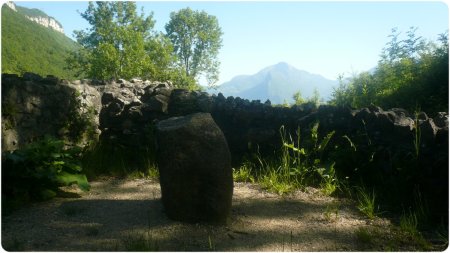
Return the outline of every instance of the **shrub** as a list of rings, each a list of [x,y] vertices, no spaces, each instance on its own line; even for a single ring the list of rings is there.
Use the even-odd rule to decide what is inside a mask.
[[[55,196],[59,186],[65,186],[73,184],[77,184],[80,189],[84,191],[89,191],[90,187],[85,175],[81,173],[82,169],[78,162],[81,149],[76,147],[66,149],[63,141],[47,137],[42,140],[30,144],[22,149],[6,154],[3,164],[2,177],[2,197],[14,199],[31,200],[44,200],[49,199]]]

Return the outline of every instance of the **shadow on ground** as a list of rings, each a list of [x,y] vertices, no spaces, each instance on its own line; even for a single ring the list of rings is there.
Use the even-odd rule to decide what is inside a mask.
[[[355,235],[356,230],[367,225],[367,221],[355,212],[354,208],[344,203],[337,205],[333,198],[317,198],[309,196],[284,198],[269,195],[247,185],[235,186],[232,214],[228,226],[213,226],[205,224],[189,224],[170,220],[165,216],[160,197],[159,184],[149,181],[129,182],[95,183],[91,192],[80,199],[59,198],[45,203],[39,203],[3,218],[2,225],[2,245],[5,250],[14,251],[149,251],[157,250],[166,251],[337,251],[365,250],[368,246],[360,244]],[[374,247],[370,250],[382,250]]]

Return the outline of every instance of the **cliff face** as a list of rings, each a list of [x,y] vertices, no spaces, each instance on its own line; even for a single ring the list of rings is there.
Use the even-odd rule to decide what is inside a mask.
[[[38,16],[35,17],[31,16],[26,16],[26,18],[41,25],[45,27],[50,28],[54,30],[59,32],[64,33],[63,27],[54,19],[50,17]]]
[[[12,2],[6,2],[6,6],[7,6],[13,10],[17,12],[15,4]]]
[[[8,1],[10,2],[6,2],[6,6],[12,9],[13,11],[18,12],[22,14],[28,19],[41,25],[47,28],[49,28],[59,32],[64,33],[64,30],[61,24],[56,20],[52,17],[48,16],[43,12],[39,10],[35,9],[30,9],[22,7],[17,7],[14,2]]]

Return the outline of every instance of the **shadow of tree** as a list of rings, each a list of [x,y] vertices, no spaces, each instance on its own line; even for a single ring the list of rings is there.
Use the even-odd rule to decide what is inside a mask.
[[[341,218],[334,222],[324,218],[324,213],[331,202],[276,198],[245,198],[239,195],[234,197],[231,217],[227,226],[214,226],[206,224],[192,224],[171,220],[165,215],[159,192],[155,193],[148,192],[146,199],[80,199],[64,200],[45,206],[38,205],[2,220],[2,246],[8,250],[13,250],[18,241],[22,243],[20,249],[28,251],[123,251],[128,249],[127,244],[143,239],[156,244],[158,250],[167,251],[320,251],[363,250],[356,242],[354,234],[358,226],[366,223],[359,215],[352,213],[351,209],[342,207],[342,214],[338,214]],[[114,187],[123,188],[125,194],[129,194],[130,189],[120,184],[114,184]]]

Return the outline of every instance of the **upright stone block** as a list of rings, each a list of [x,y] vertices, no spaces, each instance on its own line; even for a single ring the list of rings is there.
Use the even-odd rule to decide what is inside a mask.
[[[162,200],[167,216],[172,219],[189,222],[205,222],[215,224],[225,224],[230,214],[233,190],[233,184],[230,152],[224,135],[209,113],[196,113],[181,117],[173,117],[159,122],[156,126],[157,144],[158,144],[157,161],[160,172],[160,180],[162,195]]]

